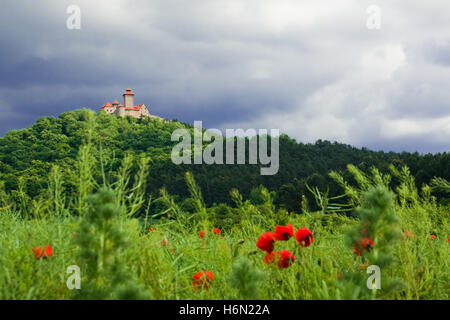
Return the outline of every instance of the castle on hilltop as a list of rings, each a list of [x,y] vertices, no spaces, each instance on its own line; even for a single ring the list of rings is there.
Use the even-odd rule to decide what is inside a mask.
[[[123,95],[124,103],[120,105],[116,99],[113,103],[107,102],[100,110],[104,110],[108,114],[109,114],[121,117],[130,116],[137,118],[145,117],[156,118],[161,118],[155,115],[151,115],[148,109],[145,104],[141,104],[137,106],[134,105],[134,97],[135,95],[129,87]]]

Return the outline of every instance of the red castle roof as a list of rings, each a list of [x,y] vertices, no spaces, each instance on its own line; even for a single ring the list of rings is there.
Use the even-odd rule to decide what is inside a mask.
[[[140,106],[128,107],[124,109],[126,110],[139,111],[143,105],[143,104],[138,105]]]
[[[125,93],[123,94],[126,95],[135,95],[130,88],[127,88]]]

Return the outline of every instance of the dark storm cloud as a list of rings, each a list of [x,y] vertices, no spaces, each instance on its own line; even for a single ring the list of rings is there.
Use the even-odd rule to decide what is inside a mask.
[[[384,150],[433,152],[449,150],[450,124],[449,65],[450,30],[443,6],[448,5],[442,0],[424,4],[416,0],[401,5],[382,0],[378,1],[382,12],[382,30],[370,31],[365,26],[369,1],[345,0],[336,8],[325,1],[303,2],[286,0],[212,1],[142,1],[57,1],[5,0],[0,15],[0,40],[3,45],[0,55],[0,133],[30,125],[40,116],[57,115],[65,111],[85,107],[96,110],[107,101],[121,100],[124,89],[130,86],[136,93],[136,103],[146,103],[152,113],[186,122],[202,119],[205,127],[228,128],[278,128],[301,141],[312,141],[321,138]],[[74,31],[66,29],[66,7],[72,4],[80,5],[82,29]]]

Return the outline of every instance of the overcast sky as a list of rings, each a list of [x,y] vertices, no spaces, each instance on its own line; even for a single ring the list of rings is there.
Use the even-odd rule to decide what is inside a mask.
[[[190,123],[202,119],[205,128],[277,128],[301,142],[313,142],[320,138],[378,150],[438,152],[450,151],[450,4],[449,0],[409,1],[354,0],[326,1],[240,0],[191,0],[187,1],[101,0],[92,1],[36,0],[2,0],[0,15],[0,137],[10,130],[29,126],[42,116],[58,115],[66,111],[86,107],[97,111],[106,101],[121,100],[124,90],[129,87],[136,93],[135,104],[145,103],[153,114]],[[73,3],[81,8],[81,30],[70,30],[66,27],[67,7]],[[370,14],[366,10],[371,4],[381,8],[381,29],[369,29],[366,24]]]

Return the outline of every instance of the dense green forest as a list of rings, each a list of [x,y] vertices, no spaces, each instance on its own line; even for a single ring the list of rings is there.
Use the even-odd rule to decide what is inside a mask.
[[[302,206],[308,205],[318,210],[314,195],[306,187],[317,187],[320,192],[325,193],[328,189],[330,197],[343,193],[343,189],[328,175],[330,171],[340,172],[351,182],[353,177],[345,170],[348,164],[353,164],[364,172],[375,166],[381,172],[388,172],[391,164],[398,168],[405,165],[409,167],[418,187],[437,176],[450,180],[450,153],[445,153],[420,155],[416,153],[375,152],[364,148],[360,149],[340,143],[319,140],[313,144],[299,143],[286,135],[280,136],[280,165],[278,173],[272,176],[261,176],[259,165],[176,165],[172,163],[170,156],[172,148],[177,142],[171,142],[171,133],[178,128],[193,128],[190,124],[154,119],[116,118],[103,113],[97,114],[85,109],[63,113],[58,118],[50,117],[39,118],[33,126],[25,129],[8,132],[0,141],[0,190],[14,198],[23,197],[34,199],[47,189],[48,177],[53,167],[57,166],[62,175],[63,186],[67,196],[72,196],[78,179],[77,160],[81,146],[89,142],[96,147],[95,154],[107,175],[113,177],[118,171],[124,157],[131,154],[134,160],[130,168],[134,173],[138,168],[140,159],[147,158],[150,168],[147,179],[147,194],[155,197],[159,196],[159,189],[164,188],[181,203],[188,195],[185,179],[185,172],[192,171],[202,191],[205,203],[209,206],[221,203],[232,204],[228,193],[233,189],[237,189],[245,197],[249,197],[252,193],[257,203],[258,186],[263,186],[269,190],[276,206],[294,212],[302,212]],[[100,182],[102,168],[96,167],[94,179]],[[183,206],[189,209],[189,201],[184,201]],[[443,198],[437,189],[435,194],[438,198]]]

